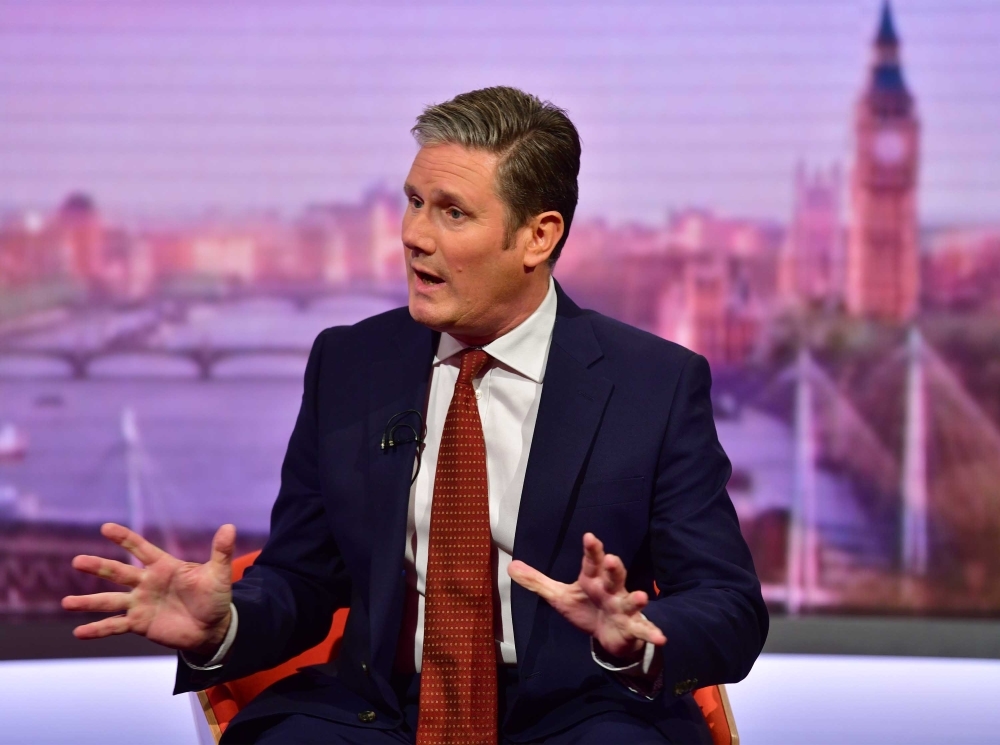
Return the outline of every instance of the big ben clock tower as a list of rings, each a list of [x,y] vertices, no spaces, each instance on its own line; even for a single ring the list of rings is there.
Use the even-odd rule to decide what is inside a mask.
[[[890,6],[886,1],[874,43],[874,57],[866,86],[857,104],[855,125],[856,141],[851,183],[851,210],[846,269],[846,301],[850,314],[893,322],[905,322],[916,314],[919,289],[919,268],[916,203],[919,128],[913,99],[904,82],[899,57],[899,41],[895,30]]]

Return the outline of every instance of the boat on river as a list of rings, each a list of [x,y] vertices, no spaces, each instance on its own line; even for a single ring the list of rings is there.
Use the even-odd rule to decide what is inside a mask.
[[[0,423],[0,462],[10,462],[22,460],[26,456],[28,445],[28,440],[24,432],[17,427],[11,422]]]

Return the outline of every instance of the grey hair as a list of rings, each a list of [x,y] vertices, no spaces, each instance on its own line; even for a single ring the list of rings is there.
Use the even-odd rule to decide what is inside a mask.
[[[460,94],[447,102],[427,107],[419,117],[411,131],[420,146],[439,144],[458,144],[470,149],[482,150],[499,155],[496,176],[496,193],[507,207],[506,226],[508,244],[516,232],[534,216],[550,210],[559,212],[564,222],[564,232],[549,258],[550,267],[556,262],[567,239],[578,199],[578,183],[581,149],[579,134],[563,109],[513,87],[495,86]]]

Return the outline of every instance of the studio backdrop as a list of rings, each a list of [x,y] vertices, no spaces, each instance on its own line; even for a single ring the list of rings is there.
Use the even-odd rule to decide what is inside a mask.
[[[583,137],[579,209],[555,276],[576,302],[694,349],[711,361],[716,428],[734,467],[728,487],[774,613],[1000,616],[1000,127],[1000,7],[986,0],[618,2],[406,2],[0,1],[0,624],[59,616],[62,595],[92,591],[97,583],[70,570],[72,555],[109,551],[97,531],[103,520],[126,523],[176,554],[203,561],[217,525],[235,522],[242,552],[264,543],[285,447],[300,400],[305,357],[317,332],[405,304],[401,186],[417,147],[408,132],[421,108],[470,89],[499,84],[518,86],[566,109]]]

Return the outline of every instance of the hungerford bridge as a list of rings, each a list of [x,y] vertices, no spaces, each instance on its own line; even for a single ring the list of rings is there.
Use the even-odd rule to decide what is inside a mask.
[[[806,350],[746,405],[765,405],[768,399],[791,403],[793,438],[792,481],[784,582],[764,584],[765,599],[783,605],[789,613],[854,604],[873,607],[894,600],[904,604],[925,602],[909,593],[963,553],[975,566],[987,569],[1000,564],[1000,431],[915,326],[904,344],[888,353],[865,378],[860,407],[855,405]],[[864,566],[843,571],[844,557],[824,544],[819,485],[820,464],[850,476],[853,481],[864,485],[866,494],[860,505],[870,515],[891,515],[897,524],[888,542],[895,555],[891,563],[900,594],[895,598],[858,598],[857,587]],[[894,422],[899,436],[877,435],[874,423]],[[969,591],[977,595],[996,594],[998,580],[993,574],[988,586]]]

